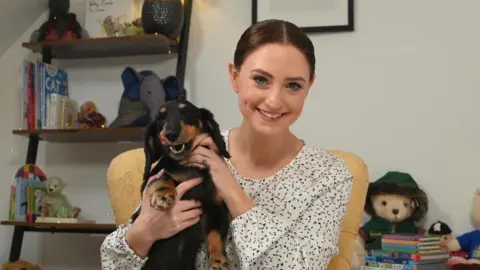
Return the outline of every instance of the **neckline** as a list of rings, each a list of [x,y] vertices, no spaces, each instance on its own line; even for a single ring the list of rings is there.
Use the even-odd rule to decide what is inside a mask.
[[[254,182],[258,182],[271,180],[275,178],[279,175],[290,169],[291,166],[304,155],[304,152],[306,148],[306,144],[304,140],[300,140],[304,143],[303,144],[301,148],[295,156],[295,157],[291,159],[289,163],[288,163],[272,175],[262,178],[253,178],[247,177],[239,173],[235,168],[229,159],[225,159],[227,164],[232,172],[236,177],[239,180],[249,181]],[[231,128],[224,131],[224,139],[226,144],[227,150],[228,152],[229,146],[229,137],[231,129]]]

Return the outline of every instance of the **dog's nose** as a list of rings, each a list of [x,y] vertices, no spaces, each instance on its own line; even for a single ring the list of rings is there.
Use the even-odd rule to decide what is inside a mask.
[[[177,140],[179,136],[180,135],[176,132],[172,130],[167,130],[165,133],[166,138],[171,142],[173,142]]]
[[[397,215],[399,212],[399,210],[397,209],[392,209],[392,213],[395,215]]]

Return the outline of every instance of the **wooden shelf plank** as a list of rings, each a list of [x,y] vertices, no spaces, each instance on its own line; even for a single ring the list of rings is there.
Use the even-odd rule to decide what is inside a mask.
[[[172,40],[162,35],[141,35],[139,36],[114,37],[61,41],[53,41],[31,42],[22,43],[22,46],[36,53],[41,53],[45,49],[50,49],[52,53],[52,58],[65,59],[94,58],[143,55],[178,53],[178,43],[176,40]]]
[[[82,142],[139,142],[143,141],[144,135],[144,127],[131,127],[127,128],[103,128],[81,129],[48,129],[26,130],[13,130],[12,134],[28,137],[37,135],[40,140],[51,142],[79,143]]]
[[[89,234],[92,233],[105,233],[107,234],[116,230],[117,226],[116,224],[102,223],[39,223],[22,221],[6,220],[0,222],[1,225],[13,226],[20,227],[26,231],[49,232],[81,233]]]

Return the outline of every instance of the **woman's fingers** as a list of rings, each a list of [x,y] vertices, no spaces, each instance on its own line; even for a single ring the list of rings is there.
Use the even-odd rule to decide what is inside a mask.
[[[180,200],[185,193],[189,190],[202,182],[202,179],[200,178],[195,178],[188,180],[181,183],[176,187],[177,193],[177,199]]]
[[[187,220],[188,220],[201,216],[201,215],[203,212],[201,208],[195,208],[197,209],[193,209],[186,211],[177,214],[177,220],[181,223]]]
[[[201,204],[199,201],[191,200],[179,200],[174,207],[175,207],[175,211],[179,213],[182,212],[192,209],[197,208],[201,206]]]
[[[178,227],[178,230],[181,231],[199,222],[200,220],[200,216],[198,216],[191,219],[186,220],[180,223]]]

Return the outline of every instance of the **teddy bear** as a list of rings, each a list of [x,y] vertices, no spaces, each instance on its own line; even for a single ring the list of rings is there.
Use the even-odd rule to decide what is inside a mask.
[[[41,267],[38,265],[30,263],[24,260],[17,260],[19,261],[11,262],[7,262],[3,264],[1,270],[41,270]]]
[[[64,188],[66,187],[66,183],[62,179],[58,177],[49,177],[44,181],[45,189],[45,193],[41,200],[41,217],[48,217],[71,218],[76,218],[82,210],[77,207],[73,207],[70,203],[66,196],[62,193]]]
[[[102,114],[98,112],[96,104],[92,101],[86,101],[80,108],[80,112],[77,113],[77,117],[78,127],[81,128],[102,128],[106,126],[106,119]]]
[[[457,251],[462,251],[468,253],[466,258],[459,256],[453,256],[449,259],[447,263],[450,267],[450,269],[460,270],[463,269],[480,269],[480,229],[477,227],[477,228],[469,232],[460,235],[456,237],[451,239],[446,245],[448,250],[452,252]],[[478,226],[480,222],[480,187],[477,187],[472,202],[471,212],[471,216],[476,226]]]
[[[381,250],[381,238],[382,234],[419,234],[423,235],[425,231],[421,226],[417,226],[416,223],[424,218],[428,210],[428,199],[426,194],[418,185],[412,176],[408,173],[396,171],[389,171],[376,181],[369,184],[364,210],[370,216],[370,220],[360,227],[355,248],[356,258],[359,264],[363,265],[368,250]]]

